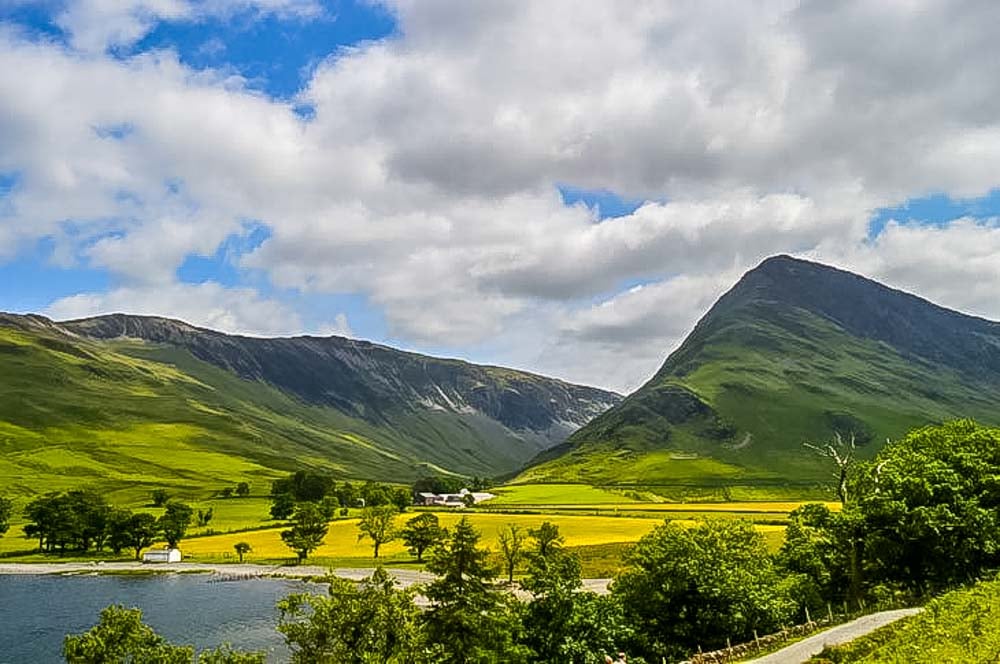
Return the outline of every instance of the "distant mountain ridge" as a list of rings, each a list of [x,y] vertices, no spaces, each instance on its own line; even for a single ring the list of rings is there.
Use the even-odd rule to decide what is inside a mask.
[[[928,301],[843,270],[787,256],[775,256],[749,272],[713,306],[649,382],[556,447],[543,452],[522,478],[551,480],[572,477],[607,483],[658,483],[820,481],[828,471],[801,443],[828,439],[836,432],[854,434],[869,455],[888,437],[899,436],[911,427],[954,417],[972,416],[996,424],[1000,417],[1000,324],[943,308]]]
[[[266,338],[231,335],[164,318],[114,314],[58,323],[58,327],[93,339],[108,340],[126,338],[169,344],[189,350],[197,358],[227,370],[247,380],[260,380],[311,403],[335,407],[345,412],[374,421],[399,407],[482,414],[512,429],[560,439],[621,399],[609,391],[576,385],[520,371],[422,355],[366,341],[334,336],[321,337],[309,336]]]
[[[59,322],[35,315],[0,314],[0,447],[6,444],[10,452],[0,463],[0,485],[31,486],[33,476],[72,479],[73,473],[96,478],[133,467],[148,467],[145,482],[155,482],[158,463],[168,475],[200,455],[213,459],[197,465],[185,482],[226,455],[262,476],[301,466],[325,467],[340,477],[405,481],[429,473],[497,475],[514,471],[540,451],[558,442],[622,398],[616,394],[519,371],[421,355],[362,341],[338,337],[257,338],[223,334],[170,319],[119,314]],[[176,450],[183,450],[185,459],[170,460]],[[149,446],[160,446],[162,455],[148,453]],[[213,469],[214,477],[224,477],[228,471]]]

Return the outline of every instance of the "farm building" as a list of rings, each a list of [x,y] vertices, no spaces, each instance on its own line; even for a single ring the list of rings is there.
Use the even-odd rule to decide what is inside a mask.
[[[471,492],[467,489],[463,489],[458,493],[447,493],[439,494],[423,492],[416,495],[416,502],[418,505],[429,506],[438,506],[459,508],[467,505],[470,495],[473,504],[479,503],[494,498],[495,494],[484,492]]]
[[[163,548],[159,549],[150,549],[143,554],[143,562],[148,563],[170,563],[181,562],[182,558],[180,550],[175,548]]]

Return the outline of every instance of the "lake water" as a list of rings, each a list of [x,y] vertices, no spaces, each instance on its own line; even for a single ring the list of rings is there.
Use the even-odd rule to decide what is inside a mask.
[[[276,601],[288,594],[301,591],[324,592],[323,586],[288,580],[261,579],[233,582],[209,582],[210,574],[140,577],[114,576],[34,576],[0,575],[0,664],[13,664],[62,662],[61,647],[65,634],[83,632],[97,623],[101,609],[110,604],[142,608],[145,622],[172,643],[195,646],[198,651],[228,642],[241,649],[267,651],[270,663],[287,661],[287,653],[281,636],[276,630],[277,616]]]

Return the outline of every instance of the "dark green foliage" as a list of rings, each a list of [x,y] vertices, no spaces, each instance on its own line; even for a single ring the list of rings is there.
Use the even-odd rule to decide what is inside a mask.
[[[438,660],[441,664],[488,664],[525,662],[527,651],[516,642],[520,622],[516,606],[508,595],[494,588],[495,571],[488,562],[489,553],[478,546],[479,535],[465,517],[456,526],[444,544],[436,549],[427,566],[428,570],[438,575],[437,579],[427,586],[425,594],[432,604],[424,617],[429,640],[443,649]]]
[[[423,477],[415,481],[411,489],[414,494],[425,493],[458,493],[461,489],[466,487],[467,483],[465,479],[457,476],[433,476],[429,477]]]
[[[0,496],[0,535],[5,534],[9,528],[9,523],[13,508],[13,504],[11,500]]]
[[[662,657],[682,658],[699,647],[710,650],[726,645],[727,637],[735,643],[752,639],[754,630],[762,634],[775,631],[793,615],[796,605],[787,595],[761,535],[747,522],[740,520],[705,521],[691,528],[668,522],[640,540],[628,556],[628,568],[613,585],[612,592],[622,603],[627,619],[636,631],[636,651],[654,661]]]
[[[176,548],[184,536],[193,516],[193,511],[191,507],[183,503],[172,501],[167,504],[164,514],[158,519],[158,526],[170,548]]]
[[[129,609],[119,606],[110,606],[101,611],[100,623],[87,632],[74,636],[67,636],[64,642],[63,653],[68,664],[191,664],[193,657],[193,648],[186,646],[175,646],[170,644],[142,621],[142,612],[138,609]]]
[[[225,487],[219,491],[220,497],[227,499],[232,497],[234,493],[234,487]]]
[[[170,497],[169,493],[163,489],[157,489],[151,492],[152,505],[156,507],[162,507],[167,503]]]
[[[328,524],[320,508],[312,503],[302,503],[296,507],[293,517],[293,526],[288,530],[282,531],[281,537],[285,544],[296,553],[299,561],[304,561],[312,551],[319,547],[328,531]]]
[[[281,620],[278,628],[292,651],[292,663],[297,664],[420,664],[443,661],[432,655],[433,651],[425,642],[419,610],[413,603],[413,590],[396,589],[393,577],[378,567],[372,576],[359,584],[335,577],[329,579],[329,595],[325,597],[312,594],[294,594],[278,602]]]
[[[852,558],[852,524],[849,516],[832,512],[827,506],[820,504],[810,504],[797,509],[790,514],[784,540],[776,558],[777,564],[790,575],[800,575],[798,599],[805,600],[810,609],[815,610],[827,602],[839,603],[846,599],[851,582]]]
[[[210,507],[206,510],[201,510],[200,508],[197,512],[197,525],[200,527],[206,527],[211,521],[214,515],[214,508]]]
[[[293,513],[295,509],[295,498],[289,493],[282,493],[272,497],[272,504],[270,508],[270,514],[273,519],[281,520],[289,518]]]
[[[244,560],[245,554],[252,552],[252,548],[250,544],[246,542],[241,541],[236,543],[233,547],[239,558],[239,562],[242,564]]]
[[[391,502],[399,512],[405,512],[409,506],[411,506],[413,502],[411,493],[408,489],[402,488],[397,488],[392,492]]]
[[[271,487],[271,496],[289,494],[296,501],[308,501],[317,502],[323,499],[331,490],[334,484],[332,476],[311,471],[301,470],[293,473],[287,478],[273,481]]]
[[[244,481],[240,481],[235,488],[235,492],[238,497],[244,498],[250,496],[250,484]]]
[[[880,581],[899,584],[919,594],[947,588],[976,578],[987,570],[1000,566],[1000,429],[984,428],[971,421],[964,420],[918,430],[886,446],[877,457],[859,471],[853,491],[858,497],[850,508],[857,514],[865,545],[865,574]]]
[[[132,514],[129,510],[121,509],[113,509],[109,515],[108,522],[108,531],[107,544],[116,555],[120,554],[123,549],[130,547],[129,533],[131,522]]]
[[[65,493],[49,493],[30,502],[26,507],[24,513],[29,522],[24,527],[25,536],[38,539],[39,550],[48,552],[59,551],[86,551],[93,547],[102,550],[107,538],[111,508],[104,499],[93,493],[81,491],[73,491]]]
[[[101,612],[99,623],[85,633],[67,636],[64,641],[63,654],[68,664],[195,664],[193,647],[172,645],[142,621],[141,609],[127,609],[121,606],[109,606]],[[264,664],[266,660],[264,653],[236,651],[227,644],[213,650],[201,653],[197,660],[198,664]]]
[[[529,536],[533,539],[534,549],[534,554],[543,558],[549,555],[550,552],[561,547],[564,542],[564,538],[560,533],[557,526],[547,521],[541,524],[537,529],[529,529]]]
[[[358,541],[367,538],[371,540],[373,545],[373,557],[377,559],[381,545],[394,540],[399,536],[394,524],[397,513],[396,508],[390,504],[377,507],[366,507],[362,512],[358,525],[359,530]]]
[[[152,545],[160,535],[159,523],[153,515],[145,513],[130,514],[125,524],[124,539],[129,547],[134,550],[136,560],[140,560],[141,550]]]
[[[441,543],[448,533],[440,526],[438,517],[431,513],[422,513],[406,521],[406,525],[400,530],[400,536],[411,553],[416,556],[418,561],[422,562],[424,553]]]

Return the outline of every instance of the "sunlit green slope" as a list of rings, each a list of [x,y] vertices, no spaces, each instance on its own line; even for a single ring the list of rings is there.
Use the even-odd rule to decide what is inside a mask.
[[[564,401],[565,409],[549,403],[551,421],[541,412],[506,412],[454,403],[462,391],[452,384],[452,409],[419,398],[417,389],[445,389],[443,377],[420,384],[397,375],[390,380],[399,395],[393,400],[389,391],[376,395],[349,386],[327,399],[314,399],[261,378],[240,377],[234,370],[198,358],[183,343],[146,340],[130,335],[104,339],[84,337],[80,326],[64,326],[36,317],[1,316],[0,321],[0,492],[24,495],[48,490],[92,486],[111,492],[165,485],[191,492],[219,487],[243,479],[264,481],[282,472],[306,466],[323,467],[341,477],[404,481],[429,472],[493,475],[515,469],[559,435],[557,424],[599,405],[605,394],[612,404],[616,396],[522,373],[399,353],[407,362],[419,357],[424,364],[446,363],[453,372],[474,372],[479,389],[502,393],[505,384],[525,382]],[[237,339],[232,347],[294,340],[242,340],[159,320],[211,343]],[[393,351],[384,348],[380,366],[369,363],[356,381],[383,379],[374,373],[391,365]],[[312,358],[314,371],[335,371]],[[268,346],[257,354],[265,360],[274,349]],[[314,339],[309,342],[321,346],[329,340]],[[510,425],[499,420],[498,413],[506,416]],[[341,366],[339,380],[348,380]],[[328,343],[354,343],[335,339]]]
[[[749,273],[711,309],[683,344],[647,384],[572,436],[567,442],[543,454],[519,479],[551,481],[568,480],[615,484],[813,483],[825,479],[830,469],[802,444],[829,440],[835,431],[856,436],[862,455],[871,455],[887,438],[900,435],[911,427],[963,415],[994,423],[1000,422],[1000,325],[953,312],[850,273],[786,257],[776,257]]]

